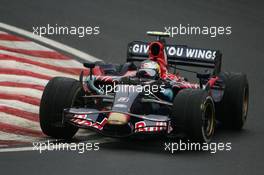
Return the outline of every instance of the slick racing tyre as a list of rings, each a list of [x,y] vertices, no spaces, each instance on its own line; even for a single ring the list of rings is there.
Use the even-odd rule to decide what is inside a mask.
[[[175,128],[186,133],[188,138],[193,142],[208,143],[210,142],[214,134],[215,126],[215,111],[213,99],[208,94],[206,91],[198,89],[183,89],[177,94],[174,100],[171,114],[172,122]]]
[[[72,138],[75,134],[77,132],[78,128],[67,123],[63,124],[62,123],[63,109],[68,108],[72,106],[77,106],[81,104],[80,97],[83,95],[83,91],[79,82],[76,80],[69,78],[59,77],[55,77],[49,81],[45,88],[41,99],[40,106],[39,117],[40,115],[40,125],[43,133],[49,136],[59,139],[68,139]]]
[[[223,126],[227,128],[237,130],[241,130],[246,122],[248,110],[249,96],[249,86],[247,78],[245,74],[239,73],[221,72],[219,76],[223,81],[225,86],[224,90],[224,94],[222,100],[218,103],[216,105],[216,111],[217,121],[218,119],[221,123],[222,121]]]

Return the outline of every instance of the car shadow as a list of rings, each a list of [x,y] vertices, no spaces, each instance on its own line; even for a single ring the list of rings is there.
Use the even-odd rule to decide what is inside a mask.
[[[95,143],[98,142],[100,146],[100,150],[107,150],[116,151],[119,153],[123,151],[141,152],[148,153],[168,155],[187,155],[191,154],[206,155],[223,151],[224,150],[215,150],[215,144],[223,143],[224,144],[231,143],[233,146],[233,142],[238,143],[243,139],[247,139],[253,135],[255,135],[253,131],[246,129],[240,130],[242,131],[237,131],[229,130],[220,126],[218,126],[214,137],[211,143],[211,146],[203,147],[204,145],[202,144],[198,147],[191,147],[192,142],[187,139],[183,137],[175,137],[153,136],[149,135],[141,137],[116,138],[105,137],[100,134],[95,133],[89,136],[74,137],[73,139],[69,140],[57,140],[52,142],[56,143],[78,143],[87,142],[85,143],[91,142]]]
[[[105,149],[109,149],[119,151],[129,151],[140,152],[170,155],[175,154],[173,155],[197,154],[201,154],[205,155],[212,154],[225,151],[230,151],[230,147],[226,146],[230,143],[231,149],[233,144],[240,143],[241,139],[247,139],[255,133],[250,130],[245,129],[238,131],[229,130],[225,128],[217,127],[215,135],[211,143],[206,148],[202,143],[200,149],[196,149],[191,146],[191,142],[187,139],[182,137],[170,137],[170,138],[159,136],[161,137],[152,137],[136,138],[116,139],[112,142],[100,143],[100,148],[101,150]],[[217,150],[216,144],[220,145],[224,145],[224,150]],[[182,150],[179,145],[184,145],[186,146],[182,146]],[[188,147],[189,144],[189,149]]]

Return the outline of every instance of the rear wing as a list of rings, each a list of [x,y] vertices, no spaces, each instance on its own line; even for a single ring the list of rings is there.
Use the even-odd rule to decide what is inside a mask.
[[[193,48],[183,45],[167,45],[166,43],[165,48],[166,53],[167,57],[167,60],[169,65],[189,66],[205,68],[209,68],[214,70],[214,74],[218,74],[221,70],[221,67],[222,55],[220,51],[216,50],[197,48]],[[149,43],[141,41],[134,41],[128,44],[127,56],[127,60],[128,62],[135,61],[143,61],[147,59],[148,57],[148,51]]]

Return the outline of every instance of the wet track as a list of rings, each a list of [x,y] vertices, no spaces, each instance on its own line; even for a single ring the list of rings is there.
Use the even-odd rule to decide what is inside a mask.
[[[214,141],[219,142],[232,142],[232,150],[211,154],[207,152],[179,152],[172,154],[164,151],[164,141],[153,140],[131,141],[115,141],[100,144],[100,150],[79,154],[75,152],[66,152],[60,151],[39,153],[35,151],[0,153],[0,164],[1,174],[79,174],[83,173],[90,174],[210,174],[262,174],[264,157],[263,144],[264,124],[263,111],[264,102],[262,93],[264,86],[264,76],[263,67],[264,63],[263,42],[264,20],[263,3],[256,0],[252,1],[239,0],[231,3],[227,0],[217,1],[197,1],[193,0],[181,1],[155,1],[151,0],[131,1],[126,0],[106,1],[100,0],[75,2],[67,0],[61,2],[48,0],[40,2],[36,1],[29,2],[22,0],[15,2],[1,0],[0,13],[0,21],[9,24],[31,31],[33,26],[44,26],[48,24],[71,25],[81,26],[98,25],[101,29],[100,35],[81,38],[74,36],[47,36],[47,37],[89,53],[107,62],[124,63],[126,55],[126,46],[129,41],[144,39],[146,30],[163,30],[164,26],[171,25],[175,26],[179,24],[208,25],[228,25],[232,26],[232,35],[213,38],[206,36],[183,36],[169,39],[179,44],[186,44],[194,47],[217,48],[223,52],[223,69],[236,72],[245,72],[248,76],[250,88],[250,103],[248,121],[243,131],[239,133],[228,131],[218,131]]]

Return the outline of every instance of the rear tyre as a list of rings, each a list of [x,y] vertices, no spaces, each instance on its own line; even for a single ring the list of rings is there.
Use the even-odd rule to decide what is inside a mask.
[[[84,93],[79,82],[76,80],[69,78],[59,77],[55,77],[49,81],[45,88],[41,99],[39,115],[40,115],[40,126],[44,134],[55,138],[62,139],[69,139],[73,137],[78,130],[78,128],[74,126],[67,123],[64,124],[62,123],[63,109],[68,108],[73,106],[77,106],[81,104],[80,98]]]
[[[173,127],[174,125],[176,129],[182,131],[187,134],[187,136],[192,142],[209,143],[214,135],[215,123],[215,112],[214,103],[211,97],[206,91],[198,89],[183,89],[177,94],[174,100],[171,115]]]
[[[216,104],[216,114],[217,118],[221,123],[222,121],[223,126],[227,128],[237,130],[241,130],[246,122],[248,110],[249,96],[249,86],[247,78],[245,74],[239,73],[222,72],[219,76],[223,79],[225,86],[225,88],[223,98],[220,102]]]

